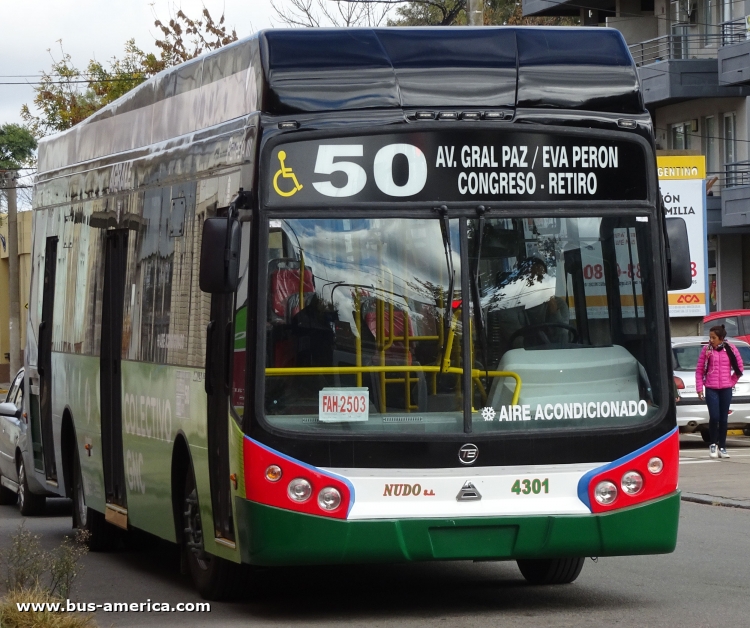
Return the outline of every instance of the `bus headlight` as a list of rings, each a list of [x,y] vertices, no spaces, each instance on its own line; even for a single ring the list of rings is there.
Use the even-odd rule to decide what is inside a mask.
[[[617,487],[611,481],[603,481],[598,483],[594,491],[594,496],[597,502],[603,505],[608,505],[613,503],[617,496]]]
[[[663,461],[658,457],[652,457],[648,462],[647,467],[649,472],[654,475],[658,475],[663,469]]]
[[[640,492],[643,487],[643,478],[637,471],[629,471],[623,475],[621,482],[621,486],[624,492],[630,495],[634,495]]]
[[[341,494],[335,487],[326,487],[319,492],[317,500],[320,508],[325,511],[332,511],[339,507],[341,503]]]
[[[289,483],[287,491],[289,498],[294,501],[300,503],[307,501],[310,497],[312,493],[312,486],[310,482],[303,478],[296,478]]]

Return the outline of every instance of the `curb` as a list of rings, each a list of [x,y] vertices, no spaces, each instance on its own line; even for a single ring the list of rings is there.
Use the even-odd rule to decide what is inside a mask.
[[[681,500],[706,505],[737,508],[750,510],[750,501],[744,501],[702,494],[686,493],[684,491],[681,495]]]

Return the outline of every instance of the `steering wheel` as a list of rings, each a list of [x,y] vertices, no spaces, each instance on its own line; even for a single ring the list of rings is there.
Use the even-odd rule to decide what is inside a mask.
[[[575,327],[561,323],[540,323],[542,324],[530,325],[521,328],[512,333],[508,340],[508,345],[512,346],[514,340],[520,336],[525,340],[527,336],[534,336],[541,341],[536,344],[553,344],[542,330],[557,328],[564,329],[572,334],[571,343],[578,343],[578,332]]]

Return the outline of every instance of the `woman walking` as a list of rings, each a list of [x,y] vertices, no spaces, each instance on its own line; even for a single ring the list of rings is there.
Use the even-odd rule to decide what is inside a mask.
[[[728,413],[732,397],[732,390],[742,374],[742,360],[737,348],[725,341],[726,333],[724,325],[710,327],[709,342],[702,350],[696,366],[696,388],[699,399],[704,399],[703,389],[705,384],[705,398],[709,412],[709,423],[710,445],[709,454],[711,458],[729,458],[726,448]]]

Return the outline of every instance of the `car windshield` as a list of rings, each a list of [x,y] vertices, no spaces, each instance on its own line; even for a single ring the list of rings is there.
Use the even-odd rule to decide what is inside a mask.
[[[646,218],[560,217],[531,219],[289,219],[268,221],[267,290],[264,403],[266,420],[277,428],[326,433],[459,433],[470,427],[476,432],[631,425],[645,421],[659,408],[660,394],[652,277],[649,224]],[[470,376],[464,373],[470,359]]]
[[[675,371],[695,371],[701,350],[706,345],[705,344],[683,345],[673,346],[674,368]],[[750,367],[750,346],[736,345],[738,349],[745,369]]]

